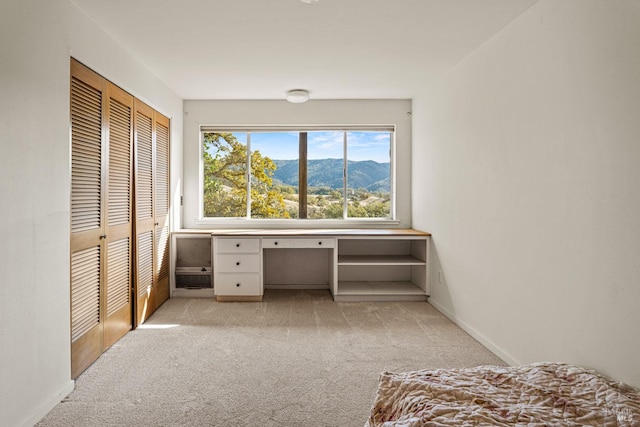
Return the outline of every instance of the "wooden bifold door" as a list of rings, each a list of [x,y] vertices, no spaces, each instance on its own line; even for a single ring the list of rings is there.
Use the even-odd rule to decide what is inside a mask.
[[[136,297],[136,324],[141,324],[163,303],[169,298],[169,253],[168,249],[169,233],[168,215],[169,211],[169,119],[155,111],[144,103],[135,100],[135,129],[136,163],[135,173],[136,191],[136,219],[135,223],[136,255],[135,293]]]
[[[146,132],[137,130],[137,100],[132,96],[76,61],[71,59],[71,217],[70,221],[71,319],[71,364],[72,378],[76,378],[108,348],[136,325],[143,322],[168,296],[168,270],[166,291],[159,283],[164,275],[162,259],[168,251],[168,179],[169,119],[150,110],[159,130],[151,126],[149,147],[142,141],[138,158],[147,156],[147,150],[151,150],[149,164],[136,162],[136,147],[133,136]],[[134,167],[145,170],[149,168],[151,178],[148,195],[140,189],[140,208],[150,199],[152,224],[150,260],[135,251],[142,248],[139,243],[138,224],[144,224],[136,220],[135,176]],[[151,270],[153,306],[146,310],[143,319],[133,313],[139,311],[136,298],[140,272]]]

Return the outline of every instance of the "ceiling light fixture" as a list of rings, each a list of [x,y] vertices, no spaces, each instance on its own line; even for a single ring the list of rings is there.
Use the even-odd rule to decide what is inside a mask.
[[[314,4],[318,2],[320,0],[299,0],[303,3],[310,4]]]
[[[309,98],[309,93],[307,90],[301,89],[295,89],[287,92],[286,99],[288,102],[295,103],[302,103],[306,102]]]

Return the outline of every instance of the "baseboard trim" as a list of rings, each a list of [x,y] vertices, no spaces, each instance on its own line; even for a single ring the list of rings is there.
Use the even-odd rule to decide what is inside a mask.
[[[71,380],[65,384],[63,388],[57,393],[41,404],[29,418],[20,425],[23,427],[32,427],[41,420],[57,405],[68,395],[74,390],[75,386],[75,381]]]
[[[437,310],[479,342],[481,344],[510,366],[515,366],[523,364],[510,355],[477,330],[459,319],[442,305],[430,298],[428,302]]]

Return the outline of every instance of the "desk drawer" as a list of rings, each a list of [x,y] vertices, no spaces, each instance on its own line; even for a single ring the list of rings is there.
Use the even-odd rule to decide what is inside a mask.
[[[224,296],[261,295],[260,282],[260,278],[259,274],[217,274],[215,278],[214,291],[217,296]]]
[[[260,273],[260,254],[222,254],[215,257],[214,271],[222,273]]]
[[[327,238],[263,238],[262,240],[263,248],[335,248],[335,239]]]
[[[260,240],[253,238],[222,238],[216,237],[216,253],[258,253],[260,246]]]

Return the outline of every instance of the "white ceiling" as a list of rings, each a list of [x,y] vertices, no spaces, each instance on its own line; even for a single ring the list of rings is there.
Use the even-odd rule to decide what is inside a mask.
[[[84,12],[184,99],[282,99],[288,89],[303,88],[309,90],[312,99],[411,99],[420,88],[429,85],[539,0],[321,0],[313,5],[294,0],[71,0]]]

